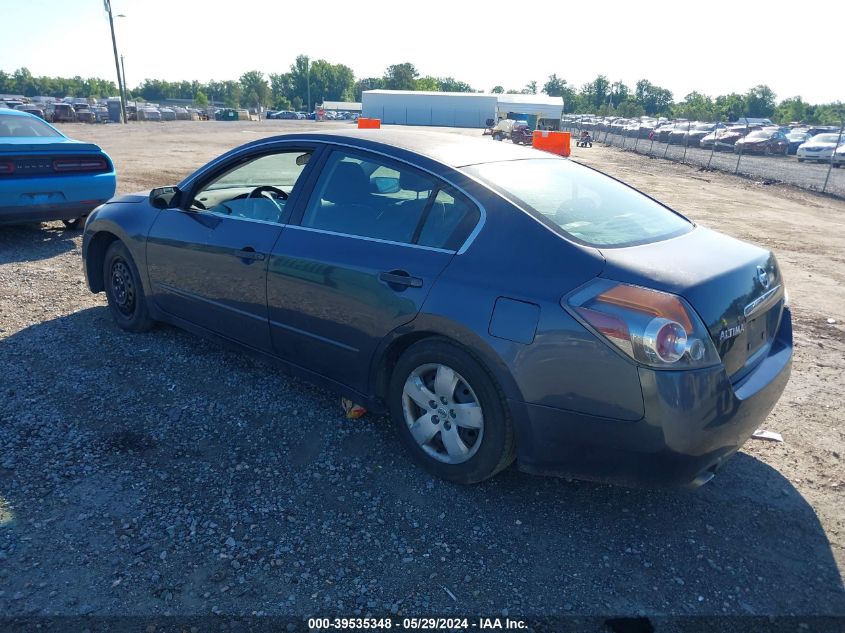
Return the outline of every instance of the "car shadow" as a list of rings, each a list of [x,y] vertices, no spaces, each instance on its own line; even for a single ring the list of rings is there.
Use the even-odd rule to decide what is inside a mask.
[[[81,230],[67,230],[61,222],[49,222],[38,224],[8,225],[0,225],[0,264],[47,259],[74,250],[76,246],[75,238],[81,238]]]
[[[845,592],[829,538],[808,500],[775,468],[741,452],[710,483],[697,491],[634,489],[526,475],[513,468],[482,484],[464,488],[435,479],[409,463],[385,418],[345,419],[336,395],[280,374],[275,367],[167,326],[136,336],[115,328],[106,308],[94,307],[29,327],[0,340],[0,447],[0,585],[0,611],[8,614],[57,613],[209,613],[213,606],[223,613],[343,613],[567,615],[845,615]]]

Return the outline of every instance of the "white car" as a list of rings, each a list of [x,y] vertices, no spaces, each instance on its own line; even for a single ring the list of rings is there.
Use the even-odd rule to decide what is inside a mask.
[[[835,149],[842,146],[845,141],[845,134],[833,133],[822,133],[813,137],[808,141],[800,145],[797,150],[797,158],[800,163],[806,160],[821,161],[829,161]]]

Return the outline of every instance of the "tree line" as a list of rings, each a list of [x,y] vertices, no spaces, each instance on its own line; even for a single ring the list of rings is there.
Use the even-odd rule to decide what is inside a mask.
[[[128,93],[132,99],[156,102],[169,99],[193,100],[201,108],[211,103],[228,107],[267,107],[279,110],[308,110],[325,101],[360,101],[363,91],[372,89],[415,90],[450,92],[478,92],[470,84],[452,77],[421,76],[413,63],[406,62],[388,66],[382,76],[357,79],[350,67],[299,54],[287,72],[266,74],[258,70],[247,71],[237,80],[211,81],[207,82],[146,79]],[[637,117],[642,115],[714,121],[732,121],[742,117],[764,117],[783,123],[795,121],[824,124],[838,124],[845,115],[845,106],[839,101],[826,104],[811,104],[796,96],[777,101],[775,93],[766,85],[758,85],[741,94],[733,93],[712,97],[694,90],[676,102],[672,92],[645,79],[639,80],[632,89],[622,81],[612,82],[603,74],[577,88],[553,73],[542,86],[532,80],[519,90],[496,85],[490,91],[495,93],[545,94],[562,98],[562,108],[565,113],[589,113],[601,116]],[[0,94],[40,95],[58,97],[101,97],[117,95],[115,82],[94,78],[34,77],[26,67],[9,73],[0,70]]]

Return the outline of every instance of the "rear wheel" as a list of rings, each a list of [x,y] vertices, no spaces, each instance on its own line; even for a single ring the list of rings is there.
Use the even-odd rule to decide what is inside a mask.
[[[62,220],[63,223],[66,229],[71,230],[76,230],[80,229],[84,227],[85,219],[84,217],[74,219],[70,220]]]
[[[402,442],[418,464],[433,474],[447,480],[464,484],[477,483],[494,475],[509,465],[514,459],[514,438],[512,422],[505,398],[489,374],[474,357],[462,349],[444,340],[426,340],[412,346],[402,355],[394,368],[389,387],[389,406],[392,420]]]
[[[114,319],[122,329],[133,332],[144,332],[149,330],[153,327],[155,322],[150,316],[138,271],[126,246],[121,241],[115,241],[109,245],[104,258],[103,276],[108,305]]]
[[[799,163],[804,162],[805,159],[801,158],[799,158],[797,159]]]

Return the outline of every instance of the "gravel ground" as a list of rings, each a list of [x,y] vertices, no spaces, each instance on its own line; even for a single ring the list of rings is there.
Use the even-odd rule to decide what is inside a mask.
[[[838,168],[830,169],[828,163],[807,162],[799,163],[794,155],[786,156],[767,156],[744,154],[739,161],[738,173],[754,179],[783,183],[804,189],[822,191],[827,178],[826,192],[845,199],[845,170]],[[701,167],[708,166],[712,169],[732,174],[737,170],[737,154],[730,152],[688,147],[685,154],[683,145],[673,145],[641,139],[628,138],[617,134],[609,134],[605,138],[605,131],[595,132],[595,140],[642,154],[674,161],[684,161],[692,165]],[[573,132],[573,139],[578,133]]]
[[[80,233],[63,231],[60,224],[0,228],[0,613],[9,615],[292,614],[482,614],[845,615],[842,577],[845,538],[842,406],[845,362],[845,203],[779,186],[768,186],[596,146],[574,156],[626,180],[710,226],[773,248],[781,261],[794,303],[796,351],[792,382],[765,427],[784,434],[784,444],[750,442],[711,483],[697,491],[648,491],[529,476],[512,469],[481,485],[460,488],[432,478],[409,463],[383,418],[345,419],[336,395],[277,374],[270,366],[167,326],[142,335],[125,334],[111,322],[102,295],[90,295],[81,276]],[[307,125],[303,122],[181,123],[68,127],[71,136],[100,143],[117,161],[121,193],[171,183],[228,148],[252,138]]]

